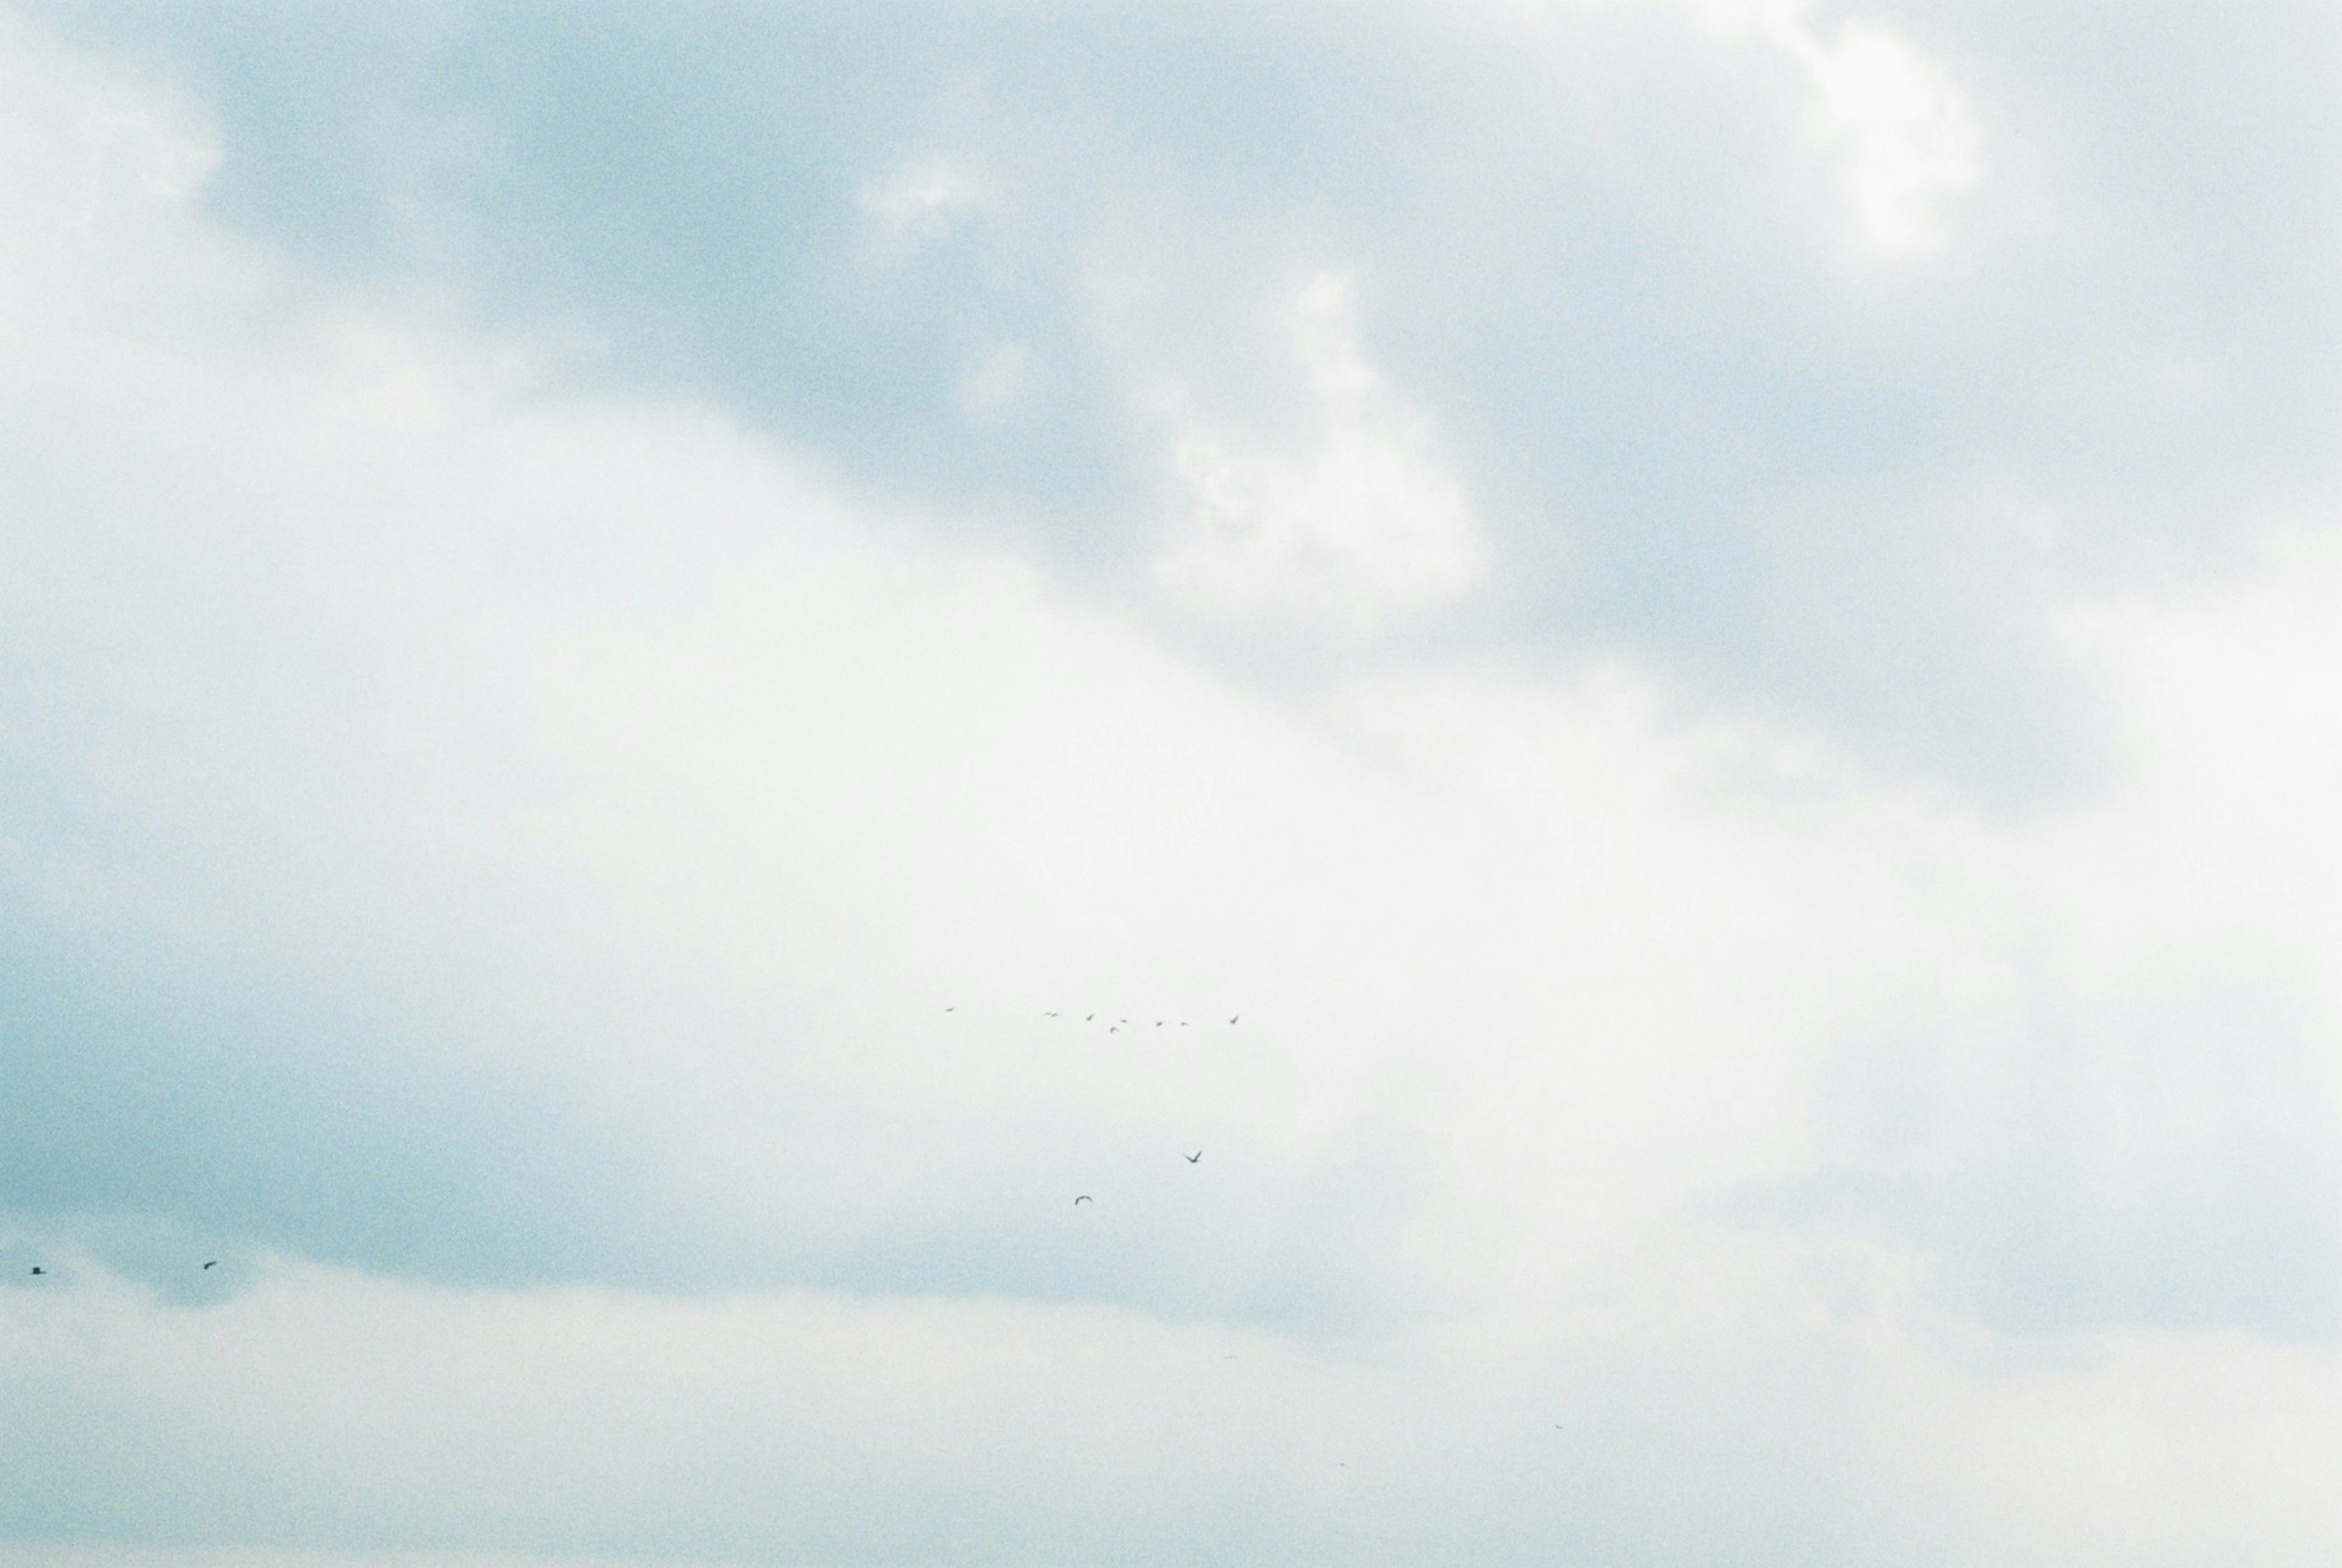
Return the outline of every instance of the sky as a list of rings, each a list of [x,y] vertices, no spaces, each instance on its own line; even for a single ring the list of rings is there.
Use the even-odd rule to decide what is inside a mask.
[[[2289,1568],[2342,1552],[2342,20],[2329,5],[1753,0],[750,4],[0,0],[0,1568],[675,1568],[1208,1563],[1795,1568]]]

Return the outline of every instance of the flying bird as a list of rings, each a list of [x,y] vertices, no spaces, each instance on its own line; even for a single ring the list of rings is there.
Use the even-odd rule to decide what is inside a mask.
[[[1056,1018],[1061,1015],[1056,1012],[1045,1012],[1044,1017],[1053,1019]]]
[[[1228,1022],[1231,1025],[1235,1025],[1238,1021],[1238,1015],[1232,1015]]]
[[[1202,1156],[1203,1151],[1199,1150],[1194,1154],[1184,1156],[1187,1163],[1193,1164],[1199,1163]]]
[[[947,1006],[943,1010],[947,1013],[951,1013],[956,1011],[956,1007],[952,1006]]]
[[[1094,1199],[1088,1195],[1077,1195],[1073,1203],[1076,1206],[1083,1202],[1090,1202],[1094,1203]]]
[[[217,1263],[217,1260],[205,1261],[201,1266],[205,1271],[215,1268]]]
[[[30,1271],[31,1274],[35,1276],[44,1275],[46,1272],[44,1268],[38,1265],[33,1265]]]
[[[1085,1022],[1094,1021],[1096,1016],[1093,1013],[1092,1014],[1086,1015]]]

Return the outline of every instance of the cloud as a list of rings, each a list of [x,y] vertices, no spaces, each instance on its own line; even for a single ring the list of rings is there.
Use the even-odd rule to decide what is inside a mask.
[[[2073,15],[2008,26],[1988,7],[1827,20],[1807,7],[1667,5],[1456,13],[1390,5],[1271,20],[1176,6],[1042,14],[949,6],[785,19],[738,10],[583,19],[488,4],[297,32],[171,9],[63,8],[54,25],[113,50],[216,115],[227,155],[205,198],[215,215],[379,305],[427,303],[472,332],[535,345],[542,374],[565,386],[679,390],[824,463],[855,494],[1025,551],[1137,600],[1165,554],[1164,464],[1208,479],[1228,538],[1266,538],[1264,518],[1323,515],[1331,494],[1445,477],[1467,502],[1488,564],[1479,588],[1417,632],[1530,658],[1628,654],[1723,702],[1831,727],[1870,762],[2017,804],[2081,786],[2103,759],[2037,623],[2054,599],[2147,583],[2172,555],[2207,568],[2331,484],[2331,268],[2279,266],[2332,180],[2307,152],[2280,195],[2260,176],[2266,145],[2328,146],[2317,9],[2271,8],[2266,25],[2173,10],[2130,30]],[[1338,464],[1311,440],[1316,396],[1263,317],[1330,260],[1360,279],[1358,341],[1435,454],[1389,422]],[[1163,595],[1164,624],[1257,669],[1257,622],[1196,615]],[[1980,515],[2010,493],[2062,518],[2055,548]],[[1226,585],[1302,554],[1218,550]],[[1847,266],[1848,245],[1882,264],[1953,246],[1957,265]]]
[[[898,245],[920,239],[938,237],[946,232],[956,215],[981,204],[984,193],[975,180],[946,166],[931,165],[909,169],[892,181],[864,187],[857,195],[857,204],[889,240]]]
[[[1299,361],[1317,400],[1321,423],[1307,454],[1298,458],[1235,454],[1211,434],[1193,429],[1178,437],[1176,464],[1187,497],[1180,524],[1154,569],[1166,588],[1183,603],[1221,614],[1279,616],[1361,633],[1389,618],[1437,607],[1467,592],[1485,569],[1486,549],[1459,484],[1437,462],[1423,416],[1401,403],[1358,348],[1353,281],[1346,274],[1325,271],[1302,289],[1290,322]]]
[[[108,65],[21,27],[0,48],[10,154],[0,466],[17,527],[0,533],[0,1531],[21,1561],[519,1559],[1710,1562],[1722,1540],[1754,1563],[2311,1561],[2332,1551],[2336,1282],[2334,695],[2342,606],[2327,517],[2281,521],[2247,485],[2220,524],[2268,541],[2226,574],[2087,594],[2045,569],[2002,606],[2107,728],[2101,782],[2024,812],[1881,765],[1843,712],[1721,697],[1680,625],[1646,645],[1358,638],[1283,689],[1185,645],[1146,598],[1036,524],[987,524],[973,492],[886,492],[808,427],[686,378],[576,375],[565,327],[471,315],[340,275],[224,195],[255,144]],[[1258,345],[1156,305],[1280,298],[1244,255],[1167,297],[1132,281],[1096,358],[1142,444],[1203,434],[1230,487],[1204,582],[1266,616],[1466,617],[1535,576],[1501,468],[1474,459],[1503,424],[1504,340],[1431,330],[1399,300],[1469,311],[1352,235],[1278,339]],[[988,414],[1007,441],[1076,380],[1067,335],[949,284],[936,387],[1011,341],[1040,369]],[[1812,521],[1744,608],[1864,604],[1885,637],[1922,596],[1839,562],[1864,536]],[[2013,556],[2084,522],[2013,478],[1946,533]],[[864,174],[925,165],[861,145],[822,167],[846,249],[867,260]],[[982,221],[946,226],[870,276],[992,244],[1027,188],[1003,183]],[[1903,702],[1967,671],[1911,657],[1878,688]],[[1621,470],[1583,464],[1559,494],[1616,497]],[[1578,564],[1598,576],[1606,536],[1576,512]],[[1170,379],[1196,389],[1188,424],[1149,402]],[[1627,365],[1605,431],[1642,418]]]
[[[1915,1548],[2037,1563],[2095,1553],[2174,1563],[2225,1550],[2271,1562],[2329,1548],[2331,1528],[2301,1505],[2331,1469],[2333,1368],[2303,1352],[2238,1342],[2121,1339],[2055,1362],[1993,1365],[1947,1325],[1901,1323],[1828,1296],[1893,1277],[1892,1265],[1842,1254],[1798,1282],[1744,1251],[1706,1248],[1541,1319],[1476,1319],[1440,1340],[1340,1350],[1014,1302],[886,1303],[799,1293],[685,1303],[573,1291],[515,1295],[431,1291],[281,1264],[234,1300],[198,1310],[164,1307],[99,1274],[44,1299],[0,1287],[15,1344],[5,1385],[35,1417],[11,1425],[0,1503],[23,1533],[17,1561],[378,1566],[434,1547],[462,1563],[946,1562],[977,1542],[1006,1559],[1272,1563],[1310,1553],[1397,1563],[1444,1552],[1526,1563],[1568,1550],[1592,1562],[1689,1561],[1726,1536],[1752,1563],[1857,1563]],[[1523,1362],[1513,1346],[1533,1331],[1545,1359]]]
[[[1792,60],[1806,72],[1806,124],[1810,141],[1833,166],[1860,248],[1879,259],[1905,259],[1937,249],[1947,237],[1946,206],[1980,180],[1983,134],[1957,83],[1893,28],[1872,16],[1847,15],[1828,29],[1816,18],[1810,0],[1660,0],[1646,9],[1682,12],[1707,36],[1728,48],[1756,43]],[[1531,15],[1600,9],[1598,0],[1563,0],[1551,7],[1523,6]]]
[[[1924,253],[1942,245],[1945,234],[1944,207],[1948,199],[1974,186],[1981,175],[1981,133],[1956,85],[1938,68],[1887,29],[1850,18],[1825,43],[1805,31],[1792,33],[1784,43],[1811,74],[1815,96],[1810,123],[1815,135],[1835,156],[1844,194],[1862,239],[1877,253],[1891,257]]]

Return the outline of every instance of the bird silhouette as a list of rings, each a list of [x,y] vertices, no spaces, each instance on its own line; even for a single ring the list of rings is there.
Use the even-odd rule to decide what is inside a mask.
[[[203,1270],[207,1271],[215,1267],[217,1263],[217,1260],[205,1261],[201,1266]]]
[[[30,1271],[32,1275],[38,1276],[45,1274],[46,1271],[39,1265],[34,1265]]]
[[[1061,1015],[1056,1012],[1046,1012],[1043,1015],[1046,1018],[1055,1019]]]
[[[947,1006],[943,1010],[947,1013],[951,1013],[956,1011],[956,1007],[952,1006]]]
[[[1094,1199],[1088,1195],[1085,1194],[1076,1196],[1073,1203],[1076,1206],[1085,1202],[1094,1203]]]
[[[1230,1025],[1235,1025],[1238,1021],[1238,1015],[1232,1015],[1228,1022]]]
[[[1187,1163],[1194,1164],[1199,1163],[1202,1156],[1203,1151],[1199,1150],[1194,1154],[1184,1156]]]
[[[1096,1016],[1093,1013],[1092,1014],[1086,1015],[1085,1022],[1094,1021]]]

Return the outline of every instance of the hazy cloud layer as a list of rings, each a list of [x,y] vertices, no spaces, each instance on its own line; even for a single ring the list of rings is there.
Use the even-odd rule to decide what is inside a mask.
[[[1316,394],[1271,321],[1318,271],[1351,273],[1365,356],[1439,424],[1448,468],[1504,560],[1503,589],[1448,630],[1558,654],[1625,651],[1732,702],[1837,728],[1876,762],[2022,798],[2099,764],[2079,694],[2034,630],[2048,603],[2211,563],[2331,492],[2337,131],[2330,20],[2317,8],[1935,8],[1909,17],[1770,4],[1419,7],[1334,6],[546,8],[441,5],[359,18],[308,6],[68,10],[77,33],[115,41],[202,101],[224,133],[211,204],[333,280],[536,338],[560,378],[677,388],[821,452],[859,487],[926,504],[1113,585],[1143,579],[1166,499],[1194,470],[1179,410],[1260,424],[1265,445],[1316,417]]]
[[[2342,1309],[2342,554],[2332,513],[2333,130],[2314,15],[1653,6],[780,10],[26,8],[0,33],[0,1565],[1086,1562],[2294,1563],[2336,1550]]]

